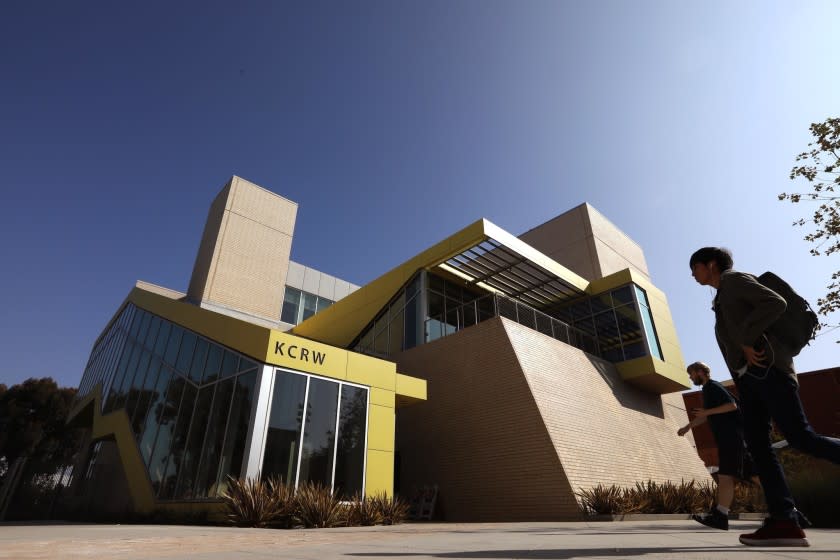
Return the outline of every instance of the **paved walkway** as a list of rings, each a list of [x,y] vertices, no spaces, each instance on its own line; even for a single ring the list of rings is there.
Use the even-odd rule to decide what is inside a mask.
[[[697,560],[718,559],[803,559],[826,560],[840,557],[840,530],[808,530],[811,548],[752,548],[738,544],[738,534],[758,527],[757,521],[733,521],[729,533],[707,529],[690,521],[669,520],[663,521],[474,524],[407,524],[399,526],[311,530],[270,530],[185,526],[135,525],[24,525],[0,524],[0,558],[19,560],[50,559],[176,559],[205,560],[244,559],[325,560],[329,559],[370,560],[397,558],[409,560],[432,559],[575,559],[624,558]]]

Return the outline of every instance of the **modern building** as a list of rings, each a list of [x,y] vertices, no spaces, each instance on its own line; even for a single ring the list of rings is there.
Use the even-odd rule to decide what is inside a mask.
[[[576,492],[596,485],[708,478],[690,440],[674,436],[687,417],[680,393],[690,386],[666,298],[652,283],[641,247],[586,203],[517,237],[480,218],[361,288],[289,260],[298,205],[234,176],[212,203],[187,292],[183,293],[138,281],[97,340],[81,382],[72,421],[88,434],[70,489],[70,505],[90,512],[213,511],[229,477],[281,476],[287,483],[320,482],[346,498],[359,494],[410,494],[416,486],[438,486],[437,518],[480,521],[576,519],[579,515]]]

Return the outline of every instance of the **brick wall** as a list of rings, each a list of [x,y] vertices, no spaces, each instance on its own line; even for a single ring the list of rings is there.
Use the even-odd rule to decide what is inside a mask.
[[[407,495],[414,485],[437,483],[440,487],[440,516],[451,521],[569,520],[579,517],[574,491],[600,483],[630,485],[643,480],[707,479],[708,475],[689,440],[676,436],[676,429],[687,421],[680,394],[660,396],[643,392],[621,381],[613,366],[561,342],[499,317],[397,355],[398,371],[428,380],[428,401],[401,409],[397,417],[396,442],[400,457],[400,492]]]

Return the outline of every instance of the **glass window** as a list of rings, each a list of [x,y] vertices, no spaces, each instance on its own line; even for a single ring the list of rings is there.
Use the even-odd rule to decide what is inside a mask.
[[[645,331],[648,344],[650,349],[651,355],[661,360],[663,359],[661,349],[656,334],[651,315],[649,309],[645,307],[641,307],[641,316]]]
[[[444,282],[442,278],[433,274],[427,274],[428,281],[429,285],[429,290],[432,291],[438,292],[439,294],[443,294],[445,289],[444,286]]]
[[[312,377],[310,381],[300,467],[299,481],[309,481],[331,487],[332,479],[334,448],[339,384]]]
[[[143,313],[142,321],[138,330],[136,336],[138,343],[142,344],[146,337],[148,332],[149,325],[151,321],[151,315],[147,313]]]
[[[292,324],[297,324],[298,314],[301,296],[301,291],[287,286],[285,290],[284,299],[281,314],[281,321]]]
[[[610,310],[594,316],[601,356],[607,360],[616,361],[624,360],[621,347],[621,342],[614,312],[611,308]]]
[[[277,474],[286,484],[295,484],[298,458],[302,419],[307,377],[278,370],[275,374],[275,380],[268,431],[266,440],[262,472],[264,477]]]
[[[591,310],[589,298],[576,303],[570,307],[571,312],[573,317],[575,321],[582,319],[587,318],[591,316]]]
[[[179,351],[175,369],[179,374],[188,375],[190,370],[190,366],[197,340],[197,338],[195,334],[189,331],[184,331],[181,343],[181,347]]]
[[[151,396],[150,403],[146,416],[139,447],[145,464],[149,467],[158,426],[163,417],[164,409],[166,405],[165,401],[166,391],[169,385],[172,373],[168,367],[164,366],[160,371]]]
[[[125,408],[130,422],[136,410],[137,405],[149,366],[151,355],[147,350],[142,349],[136,373],[127,392]]]
[[[173,367],[175,367],[183,331],[179,326],[173,325],[170,334],[169,339],[164,356],[164,362]]]
[[[225,350],[222,365],[222,370],[221,372],[223,379],[233,375],[238,372],[239,355],[228,350]]]
[[[202,378],[209,347],[208,341],[202,338],[198,338],[195,348],[195,350],[189,370],[189,377],[194,383],[199,384],[202,382]]]
[[[630,286],[624,286],[613,291],[612,294],[616,306],[633,303],[633,298],[632,291]]]
[[[226,491],[228,475],[238,478],[240,474],[249,425],[257,373],[257,371],[237,376],[235,382],[234,394],[229,417],[219,469],[219,474],[217,483],[220,493]]]
[[[160,327],[161,321],[159,317],[153,315],[151,321],[145,341],[145,346],[149,349],[154,349],[156,340]]]
[[[612,299],[609,293],[604,293],[591,298],[591,305],[593,313],[598,313],[604,311],[613,307]]]
[[[144,428],[147,414],[154,393],[154,389],[162,363],[158,358],[154,358],[152,361],[148,371],[137,402],[136,412],[133,417],[132,425],[135,436],[138,440]]]
[[[127,343],[124,347],[119,363],[115,372],[103,410],[105,412],[109,412],[115,409],[116,400],[119,395],[121,387],[128,365],[131,356],[133,344]]]
[[[154,349],[155,355],[163,359],[169,338],[172,326],[168,321],[163,321],[160,330]]]
[[[223,348],[215,344],[211,344],[208,353],[203,379],[203,383],[209,383],[218,379],[221,370],[224,351]]]
[[[642,334],[640,322],[634,305],[625,305],[615,309],[616,316],[618,321],[620,335],[622,339],[623,344],[627,345],[642,340]]]
[[[302,312],[301,321],[303,321],[310,317],[316,313],[317,305],[317,296],[309,293],[303,292],[303,308]]]
[[[259,365],[255,362],[254,362],[243,356],[240,359],[238,369],[239,372],[245,372],[255,368]]]
[[[390,341],[388,351],[389,354],[394,354],[399,352],[402,350],[403,338],[403,324],[404,320],[403,311],[399,311],[393,319],[392,319],[390,327]]]
[[[367,390],[349,385],[342,385],[334,486],[336,494],[347,499],[362,491],[363,487],[365,442],[367,411]]]
[[[199,472],[193,496],[198,498],[205,497],[216,497],[218,489],[216,484],[218,476],[220,457],[222,448],[225,429],[227,423],[233,391],[234,377],[218,383],[211,412],[208,421]]]
[[[420,314],[419,310],[420,304],[420,297],[415,297],[409,300],[405,308],[405,323],[404,348],[407,349],[415,347],[422,342],[419,338],[419,332],[421,332],[418,326]]]
[[[386,329],[377,333],[374,339],[374,347],[373,349],[376,354],[383,355],[387,355],[389,342],[388,339],[388,332],[387,327]]]
[[[649,306],[648,300],[645,292],[638,286],[634,285],[635,292],[637,297],[640,304],[645,306]]]
[[[174,496],[184,457],[184,449],[187,444],[187,439],[198,390],[184,378],[172,372],[172,377],[166,397],[166,402],[149,471],[152,480],[152,484],[162,499],[170,498]]]
[[[212,403],[214,390],[218,384],[200,387],[191,421],[180,471],[177,476],[178,478],[177,487],[173,497],[178,498],[192,498],[198,472],[199,462],[201,455],[207,423]]]
[[[316,310],[319,312],[327,308],[334,303],[333,301],[326,298],[318,297]]]
[[[130,336],[136,338],[142,321],[145,314],[139,309],[137,309],[132,322],[131,327],[129,332]]]

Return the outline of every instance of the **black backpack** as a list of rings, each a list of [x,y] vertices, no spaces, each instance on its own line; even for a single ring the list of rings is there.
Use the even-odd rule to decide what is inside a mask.
[[[757,277],[758,282],[780,295],[787,303],[786,309],[776,322],[768,329],[768,333],[773,335],[777,339],[790,351],[792,356],[798,355],[803,348],[813,340],[819,327],[819,321],[817,315],[811,308],[807,301],[794,291],[792,287],[774,273],[767,271]]]

